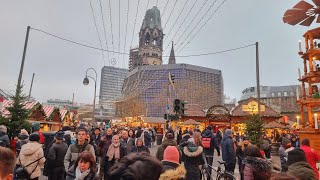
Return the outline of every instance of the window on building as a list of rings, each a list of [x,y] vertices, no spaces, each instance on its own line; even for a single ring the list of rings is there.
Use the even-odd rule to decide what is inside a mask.
[[[286,97],[288,96],[288,92],[286,90],[283,95]]]
[[[290,91],[290,96],[294,96],[294,92],[292,91]]]
[[[282,95],[281,91],[280,93],[279,91],[277,94],[278,97],[281,97]]]
[[[275,93],[273,91],[271,94],[271,97],[275,97]]]

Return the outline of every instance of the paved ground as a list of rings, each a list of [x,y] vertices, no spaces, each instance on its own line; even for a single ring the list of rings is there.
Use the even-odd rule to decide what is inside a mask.
[[[217,168],[219,165],[220,164],[216,161],[222,161],[222,157],[215,156],[213,162],[213,169],[217,169]],[[155,156],[156,154],[156,152],[159,146],[152,146],[154,147],[150,148],[150,152],[152,156]],[[272,160],[278,164],[280,164],[280,160],[278,156],[274,156],[273,155]],[[236,165],[235,174],[236,178],[240,180],[239,175],[238,165]],[[47,177],[43,176],[42,177],[41,175],[40,180],[47,180]],[[216,175],[215,171],[212,171],[212,176],[215,177]],[[214,177],[213,179],[215,179]]]

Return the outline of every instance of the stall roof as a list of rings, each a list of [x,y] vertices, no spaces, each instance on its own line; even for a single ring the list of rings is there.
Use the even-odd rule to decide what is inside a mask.
[[[166,120],[162,117],[141,117],[144,121],[146,123],[150,123],[153,124],[151,123],[158,124],[165,124],[166,122]]]
[[[265,129],[273,129],[274,128],[287,129],[288,127],[284,125],[274,121],[271,122],[265,125],[264,126]]]
[[[186,106],[188,109],[184,112],[188,115],[186,116],[200,117],[204,117],[206,116],[206,112],[204,111],[200,105],[196,104],[187,104]]]

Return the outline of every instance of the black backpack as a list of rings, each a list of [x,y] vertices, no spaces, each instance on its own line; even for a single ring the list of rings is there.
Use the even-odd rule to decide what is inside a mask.
[[[28,180],[30,179],[30,175],[35,171],[39,163],[39,160],[43,158],[42,156],[41,158],[37,159],[37,160],[30,163],[25,166],[19,165],[18,164],[15,172],[15,179],[20,180]],[[31,173],[29,174],[26,168],[27,167],[32,164],[36,162],[38,162],[37,164]],[[19,161],[21,165],[21,163],[20,158],[19,156]]]

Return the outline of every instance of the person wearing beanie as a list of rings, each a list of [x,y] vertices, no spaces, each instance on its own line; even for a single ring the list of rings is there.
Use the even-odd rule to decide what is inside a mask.
[[[166,134],[166,138],[159,147],[156,153],[156,156],[158,160],[162,161],[163,159],[164,150],[169,146],[176,146],[177,150],[178,149],[176,141],[174,139],[174,135],[172,129],[169,129]]]
[[[70,126],[63,126],[62,128],[62,132],[63,131],[65,135],[64,136],[64,142],[69,146],[71,146],[69,145],[73,143],[71,143],[73,138],[74,138],[72,135],[71,129]]]
[[[0,146],[5,147],[10,147],[10,142],[9,138],[7,134],[7,127],[3,125],[0,125]]]
[[[281,172],[286,172],[288,169],[287,163],[288,153],[285,151],[290,148],[291,148],[291,142],[288,138],[284,137],[282,139],[282,144],[279,149],[279,156],[281,164]]]
[[[309,139],[305,138],[306,139],[302,139],[301,143],[301,147],[300,148],[304,151],[306,158],[306,159],[309,164],[313,169],[317,176],[317,179],[319,179],[319,172],[316,165],[317,162],[320,162],[320,156],[317,151],[316,151],[310,147],[310,143]]]
[[[226,129],[224,136],[222,140],[221,148],[222,150],[222,160],[226,162],[225,165],[225,170],[233,173],[234,171],[236,160],[235,153],[234,142],[232,138],[233,138],[232,131],[231,129]]]
[[[26,167],[26,169],[30,176],[30,179],[36,179],[40,177],[41,175],[41,169],[43,166],[45,161],[43,149],[41,144],[38,142],[40,138],[38,134],[36,133],[32,133],[29,137],[29,142],[25,144],[21,147],[21,150],[16,162],[18,165],[25,166],[29,164],[30,162],[34,162],[35,161],[36,162]]]
[[[164,158],[161,162],[163,169],[165,172],[161,174],[159,180],[175,180],[184,179],[186,175],[186,171],[184,167],[184,166],[179,164],[179,159],[180,155],[179,152],[175,146],[169,146],[165,149],[164,154]]]
[[[183,143],[188,141],[188,140],[191,136],[188,131],[184,131],[184,133],[182,135],[182,139],[180,140],[180,144],[184,144]]]
[[[137,138],[136,142],[136,146],[133,146],[131,150],[131,153],[146,152],[149,154],[150,154],[150,151],[148,147],[144,145],[142,140],[141,138]]]
[[[16,147],[17,155],[19,155],[21,150],[21,148],[24,144],[28,143],[29,139],[29,135],[27,131],[24,129],[23,128],[20,132],[19,136],[18,137],[18,141]]]
[[[32,125],[32,132],[34,133],[38,133],[40,140],[38,141],[42,144],[46,143],[45,142],[45,138],[42,133],[41,131],[40,133],[40,123],[38,122],[33,122]]]
[[[50,148],[47,157],[46,167],[47,169],[46,170],[48,174],[48,180],[63,180],[66,178],[64,177],[65,171],[64,162],[64,158],[68,149],[68,147],[66,143],[64,141],[64,131],[57,131],[54,137],[54,142]]]
[[[296,148],[288,152],[288,159],[287,161],[288,169],[287,173],[296,177],[301,180],[315,180],[317,179],[317,175],[316,174],[312,168],[307,162],[305,154],[303,150],[299,148]]]

